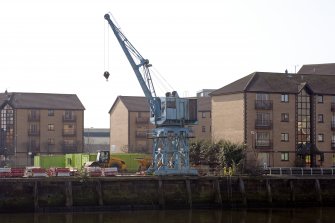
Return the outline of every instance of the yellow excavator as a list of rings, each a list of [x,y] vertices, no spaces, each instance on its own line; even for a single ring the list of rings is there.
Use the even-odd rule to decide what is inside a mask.
[[[152,157],[143,157],[139,158],[134,159],[137,160],[138,164],[139,162],[138,172],[143,172],[149,169],[149,168],[152,164]]]
[[[98,151],[96,161],[90,162],[85,163],[85,167],[99,167],[104,168],[115,167],[117,168],[119,172],[125,172],[127,171],[127,167],[125,162],[121,159],[110,155],[110,151]]]

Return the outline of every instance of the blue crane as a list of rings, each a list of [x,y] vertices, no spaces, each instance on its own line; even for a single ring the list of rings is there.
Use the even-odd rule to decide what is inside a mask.
[[[147,171],[147,173],[158,175],[197,175],[197,171],[189,166],[189,145],[190,131],[187,126],[197,124],[197,100],[188,98],[180,98],[176,91],[166,93],[165,97],[157,97],[149,70],[151,66],[148,59],[145,59],[136,49],[111,19],[110,14],[105,14],[104,18],[107,20],[121,47],[133,69],[146,98],[147,98],[151,112],[150,121],[157,127],[152,130],[151,136],[153,140],[153,161],[152,165]],[[109,74],[106,70],[104,75],[107,79]]]

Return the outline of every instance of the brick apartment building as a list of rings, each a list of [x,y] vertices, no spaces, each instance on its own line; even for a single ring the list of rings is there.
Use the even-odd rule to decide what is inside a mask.
[[[211,98],[207,96],[200,96],[202,97],[197,97],[197,105],[198,111],[197,118],[198,116],[198,121],[197,125],[192,126],[188,126],[191,132],[194,137],[194,138],[190,140],[206,140],[210,141],[211,139],[211,128],[212,123],[211,112]]]
[[[110,116],[110,141],[111,151],[116,152],[139,152],[152,153],[152,140],[150,137],[150,132],[155,126],[149,122],[150,110],[146,97],[128,96],[119,96],[113,104],[109,112]],[[198,97],[198,125],[193,126],[189,126],[191,135],[193,135],[195,140],[198,139],[205,139],[210,140],[211,134],[211,114],[210,97]]]
[[[226,139],[238,143],[242,143],[246,145],[248,153],[248,161],[257,156],[259,164],[263,165],[280,167],[287,166],[319,166],[330,167],[335,165],[335,75],[328,75],[334,73],[328,68],[335,68],[334,64],[325,66],[311,65],[302,67],[298,74],[255,72],[221,88],[211,93],[212,113],[212,136],[213,140]]]
[[[82,152],[83,146],[84,107],[77,96],[73,94],[59,94],[37,93],[14,93],[5,92],[0,95],[1,110],[0,127],[0,155],[2,159],[7,156],[11,165],[20,166],[33,165],[33,157],[37,154],[60,154]]]

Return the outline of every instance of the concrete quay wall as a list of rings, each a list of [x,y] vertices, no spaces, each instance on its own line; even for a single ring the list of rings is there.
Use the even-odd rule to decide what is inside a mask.
[[[335,206],[335,178],[331,177],[180,177],[167,177],[145,176],[123,177],[97,178],[74,178],[70,177],[64,178],[0,178],[0,212],[37,212],[60,211],[90,211],[113,210],[154,209],[197,208],[224,208],[247,207],[285,207],[318,206]]]

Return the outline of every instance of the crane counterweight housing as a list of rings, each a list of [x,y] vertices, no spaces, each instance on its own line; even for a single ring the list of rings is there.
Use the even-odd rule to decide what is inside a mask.
[[[152,153],[153,159],[153,163],[146,173],[158,175],[197,175],[197,171],[189,166],[189,144],[190,132],[186,125],[193,125],[197,123],[197,100],[189,98],[180,98],[176,91],[166,93],[165,97],[157,97],[151,77],[149,68],[151,67],[149,60],[144,58],[129,41],[126,37],[111,19],[110,14],[105,14],[104,18],[107,20],[133,70],[147,100],[149,105],[151,114],[150,121],[157,127],[153,129],[151,136],[153,140],[153,149]]]
[[[159,97],[161,109],[160,107],[161,114],[159,118],[156,118],[152,112],[152,114],[150,119],[151,123],[155,124],[158,126],[163,126],[178,125],[176,126],[192,125],[196,124],[197,120],[197,100],[195,99],[182,98],[170,96],[168,97]]]

